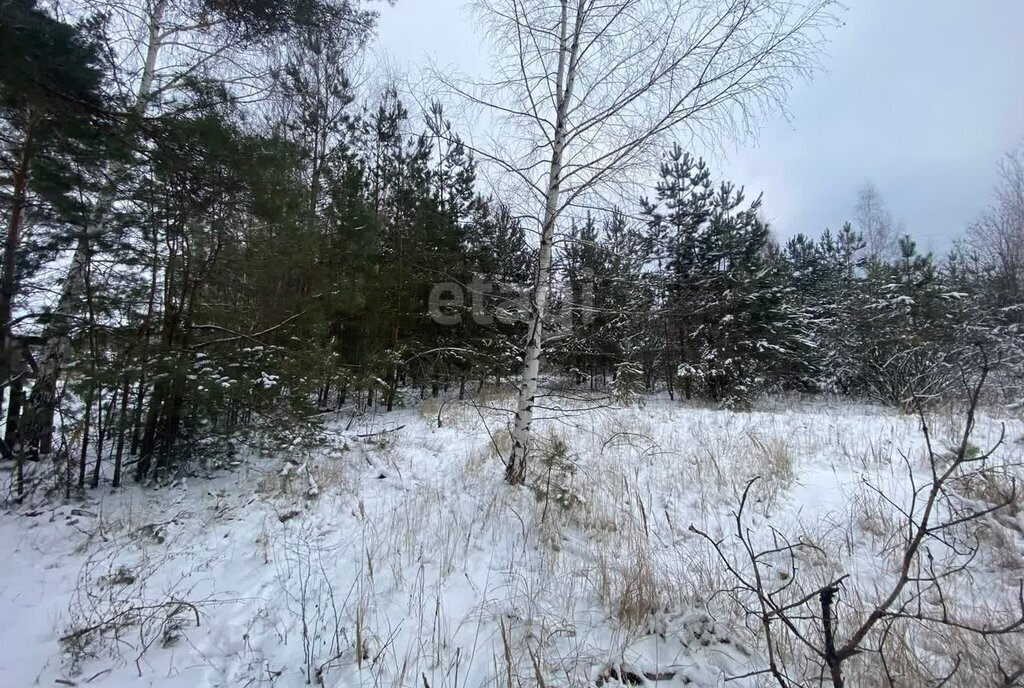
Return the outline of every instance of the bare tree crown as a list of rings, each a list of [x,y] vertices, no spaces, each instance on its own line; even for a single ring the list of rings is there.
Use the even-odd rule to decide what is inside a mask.
[[[492,78],[452,86],[457,94],[489,112],[501,137],[481,147],[487,159],[505,169],[539,199],[545,196],[545,177],[556,142],[560,107],[565,106],[560,212],[585,196],[633,178],[674,135],[712,144],[754,131],[759,115],[782,106],[796,78],[809,77],[819,66],[826,31],[837,23],[834,0],[688,0],[479,0],[473,5],[493,45]]]

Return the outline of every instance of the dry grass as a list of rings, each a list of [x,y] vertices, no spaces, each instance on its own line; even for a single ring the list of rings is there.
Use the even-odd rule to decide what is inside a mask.
[[[978,537],[986,546],[992,564],[998,568],[1016,575],[1024,568],[1024,548],[1021,543],[1024,538],[1024,498],[1020,468],[1015,466],[1004,465],[989,468],[969,474],[951,484],[964,509],[986,510],[1005,503],[1003,508],[987,516],[977,529],[964,535]]]
[[[781,494],[791,486],[795,479],[794,460],[785,440],[780,437],[765,437],[749,431],[748,436],[753,448],[751,456],[756,473],[761,478],[755,486],[755,496],[769,511],[778,501]]]
[[[651,559],[651,553],[644,539],[638,533],[630,542],[623,568],[620,573],[618,582],[619,586],[615,599],[617,616],[626,629],[635,630],[645,625],[661,606],[659,591]]]
[[[354,562],[332,592],[322,590],[321,574],[314,566],[309,598],[292,601],[291,613],[320,624],[318,660],[332,656],[336,615],[317,617],[332,599],[347,633],[341,669],[329,668],[327,686],[360,674],[361,685],[467,688],[477,687],[593,686],[593,669],[619,662],[632,644],[678,639],[693,658],[728,654],[724,644],[705,649],[707,623],[734,648],[759,648],[758,631],[747,627],[743,608],[725,592],[733,584],[719,561],[687,531],[691,521],[718,537],[729,524],[737,486],[758,475],[757,527],[775,525],[783,536],[811,544],[794,562],[785,557],[770,561],[773,580],[787,580],[798,568],[812,586],[856,566],[839,606],[840,633],[847,632],[874,598],[871,584],[891,569],[889,539],[902,527],[891,505],[863,486],[854,487],[825,519],[799,520],[794,497],[808,468],[827,475],[830,462],[839,479],[859,477],[858,470],[896,474],[904,451],[913,460],[915,420],[892,415],[846,418],[844,409],[803,419],[791,413],[738,413],[648,403],[647,407],[594,411],[538,421],[530,485],[537,490],[512,490],[501,482],[501,461],[512,449],[506,414],[485,407],[507,407],[511,401],[507,389],[490,388],[481,404],[424,399],[404,432],[381,436],[380,441],[355,443],[339,458],[316,457],[304,463],[323,496],[309,501],[302,471],[272,472],[258,478],[257,492],[271,502],[268,519],[255,525],[256,559],[267,563],[299,521],[277,522],[274,510],[299,507],[311,521],[335,507],[341,527],[318,530],[309,546],[321,547],[328,562]],[[954,652],[970,652],[975,676],[991,666],[991,652],[956,638],[894,627],[887,661],[902,686],[920,686]],[[963,486],[963,498],[987,503],[1004,494],[1002,477],[984,477]],[[851,663],[849,685],[885,685],[875,655]],[[795,646],[782,644],[783,657],[813,686],[818,674]],[[756,649],[743,650],[738,665],[760,668]],[[294,592],[301,568],[296,564],[282,579]],[[378,467],[390,480],[375,481]],[[1007,659],[1019,650],[1001,649]]]
[[[850,525],[845,548],[847,554],[852,555],[859,545],[860,535],[866,535],[869,539],[868,545],[872,551],[882,553],[890,551],[905,523],[889,501],[889,497],[862,483],[858,485],[849,499],[848,510],[848,521]]]
[[[446,400],[438,397],[430,397],[419,402],[415,407],[423,417],[429,421],[434,420],[435,422],[439,411]]]

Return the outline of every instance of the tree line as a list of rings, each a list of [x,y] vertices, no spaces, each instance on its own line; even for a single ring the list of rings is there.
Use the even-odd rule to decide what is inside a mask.
[[[554,204],[542,224],[513,197],[485,191],[478,168],[494,162],[463,138],[438,101],[412,111],[396,88],[358,89],[352,66],[372,35],[376,14],[348,0],[125,0],[72,4],[54,12],[33,0],[0,0],[0,192],[6,230],[0,287],[4,458],[14,469],[13,489],[21,495],[28,466],[56,466],[61,489],[167,479],[188,463],[227,455],[236,440],[257,434],[288,445],[324,410],[346,407],[391,409],[432,394],[474,395],[484,384],[521,384],[531,359],[550,385],[590,389],[625,400],[650,391],[745,408],[765,391],[832,392],[899,405],[923,394],[942,395],[964,344],[982,339],[1016,357],[1021,352],[1024,182],[1020,155],[1008,157],[997,202],[948,257],[937,259],[897,232],[870,190],[853,226],[779,243],[762,216],[762,199],[715,177],[703,161],[677,146],[664,150],[640,134],[627,162],[660,168],[646,195],[604,210]],[[440,319],[429,302],[441,282],[487,292],[444,303]],[[514,294],[525,295],[523,308],[508,308]],[[475,307],[501,317],[470,318]]]

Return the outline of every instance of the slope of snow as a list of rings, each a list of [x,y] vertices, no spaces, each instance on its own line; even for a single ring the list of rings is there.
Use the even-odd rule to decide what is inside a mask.
[[[507,448],[501,399],[484,408],[451,401],[440,411],[445,427],[437,428],[437,405],[366,417],[348,427],[348,417],[328,422],[317,449],[247,457],[237,467],[210,477],[191,477],[165,489],[90,492],[87,502],[15,511],[0,516],[0,666],[0,686],[67,685],[184,687],[211,686],[416,686],[420,687],[649,685],[714,687],[764,667],[758,630],[721,593],[730,583],[711,546],[689,526],[728,540],[739,495],[752,477],[750,518],[756,537],[770,541],[769,524],[793,540],[811,537],[829,555],[801,562],[814,577],[851,573],[850,589],[870,592],[889,571],[875,553],[896,527],[871,500],[865,479],[898,502],[908,497],[907,465],[922,467],[918,420],[865,405],[780,402],[755,413],[732,413],[652,399],[639,408],[551,410],[539,423],[541,443],[531,487],[511,491],[503,484],[499,453]],[[1012,562],[981,561],[975,578],[986,586],[1013,585],[1020,559],[1020,539]],[[1001,461],[1020,461],[1024,424],[1009,419]],[[973,440],[981,447],[997,439],[1001,420],[985,417]],[[935,426],[955,431],[955,420],[939,415]],[[728,686],[757,686],[757,676],[728,682]]]

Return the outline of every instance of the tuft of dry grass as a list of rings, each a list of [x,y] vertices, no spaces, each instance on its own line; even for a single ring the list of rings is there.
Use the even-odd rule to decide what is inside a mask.
[[[749,438],[757,451],[764,470],[765,478],[774,480],[781,483],[788,483],[792,481],[794,476],[793,458],[787,446],[785,439],[778,437],[761,438],[756,433],[749,433]]]
[[[438,397],[429,397],[417,403],[416,407],[419,412],[425,419],[436,421],[438,413],[446,400]]]
[[[747,435],[750,441],[752,449],[749,453],[751,464],[747,471],[749,475],[762,478],[754,485],[754,494],[757,501],[763,504],[766,511],[773,508],[782,493],[791,486],[795,479],[794,460],[785,440],[780,437],[763,437],[754,432],[748,431]]]
[[[616,602],[616,610],[618,618],[627,629],[633,630],[643,627],[660,607],[660,596],[649,549],[645,540],[639,533],[630,540],[628,557],[621,572]]]

